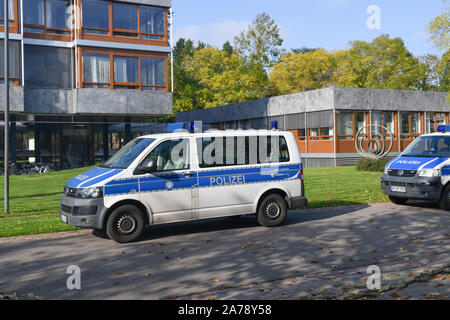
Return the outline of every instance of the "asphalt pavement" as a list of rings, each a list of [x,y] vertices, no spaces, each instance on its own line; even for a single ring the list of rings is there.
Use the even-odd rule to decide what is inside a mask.
[[[65,233],[0,239],[0,298],[47,299],[343,299],[376,299],[448,299],[450,285],[448,268],[450,261],[450,212],[439,210],[434,204],[418,203],[401,207],[390,203],[289,211],[285,225],[275,228],[266,228],[258,225],[254,216],[215,219],[151,227],[140,242],[129,244],[117,244],[103,236],[88,230]],[[381,288],[376,291],[366,289],[367,269],[371,265],[378,265],[381,271]],[[69,290],[67,286],[68,275],[67,268],[72,265],[78,266],[81,271],[81,289]]]

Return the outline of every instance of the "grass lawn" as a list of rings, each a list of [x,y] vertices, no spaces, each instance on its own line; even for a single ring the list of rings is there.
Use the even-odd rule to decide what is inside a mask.
[[[86,168],[51,173],[43,175],[27,176],[10,176],[10,208],[11,214],[7,215],[0,213],[0,237],[34,234],[75,230],[75,228],[66,225],[59,220],[59,202],[61,197],[63,185],[71,178],[87,170]],[[306,195],[309,201],[309,207],[325,207],[345,205],[374,203],[388,201],[388,199],[381,191],[379,184],[381,173],[363,172],[357,171],[355,167],[332,167],[328,168],[308,168],[304,170]],[[4,201],[3,196],[3,178],[1,178],[0,187],[1,196],[0,201],[0,211],[3,212]]]

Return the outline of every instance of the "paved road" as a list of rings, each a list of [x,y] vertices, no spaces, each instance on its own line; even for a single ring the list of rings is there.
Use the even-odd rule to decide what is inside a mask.
[[[355,270],[363,270],[373,263],[382,266],[445,264],[450,262],[450,212],[439,210],[434,205],[418,204],[411,206],[398,206],[391,204],[375,204],[322,209],[291,211],[285,225],[277,228],[269,229],[259,226],[253,217],[227,218],[154,227],[147,231],[143,240],[133,244],[120,245],[86,231],[61,234],[8,239],[0,239],[0,292],[53,299],[164,299],[210,296],[213,291],[218,298],[258,298],[257,293],[266,294],[272,290],[263,289],[273,284],[282,287],[279,283],[291,279],[309,278],[320,279],[325,284],[335,278],[334,274],[350,278],[355,275]],[[66,268],[70,265],[78,265],[81,269],[81,290],[69,291],[66,286]],[[302,285],[298,287],[285,298],[301,297],[304,292]],[[262,286],[247,294],[252,286]]]

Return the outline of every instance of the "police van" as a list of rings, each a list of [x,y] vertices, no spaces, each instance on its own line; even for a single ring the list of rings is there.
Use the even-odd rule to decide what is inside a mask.
[[[410,199],[419,199],[437,201],[442,209],[450,210],[450,125],[441,125],[435,133],[423,135],[414,140],[403,152],[401,155],[388,163],[385,168],[381,180],[381,187],[384,193],[389,196],[390,200],[394,203],[399,204],[404,204]]]
[[[279,226],[286,219],[287,209],[307,206],[307,200],[304,194],[303,170],[301,158],[293,133],[274,130],[252,130],[202,131],[197,123],[181,124],[181,128],[188,126],[190,130],[172,130],[176,124],[166,133],[138,137],[127,144],[102,165],[77,176],[67,182],[61,201],[61,220],[65,223],[77,227],[104,230],[111,239],[121,243],[132,242],[139,238],[145,226],[220,217],[255,214],[260,224],[269,227]]]

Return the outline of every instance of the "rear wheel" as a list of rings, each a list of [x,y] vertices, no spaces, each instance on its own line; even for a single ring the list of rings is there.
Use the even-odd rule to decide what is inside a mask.
[[[268,227],[274,227],[278,226],[282,224],[286,218],[287,214],[287,206],[285,201],[280,195],[276,194],[271,194],[265,198],[261,203],[258,209],[257,216],[257,221],[262,225]]]
[[[125,205],[115,209],[111,214],[108,219],[106,228],[106,232],[109,237],[113,240],[120,243],[126,243],[136,241],[142,234],[145,224],[142,212],[136,207],[132,205]]]
[[[448,185],[444,190],[442,194],[441,200],[440,200],[439,204],[441,209],[448,210],[450,210],[450,185]]]
[[[407,198],[402,198],[391,196],[389,196],[390,201],[395,204],[401,205],[405,204],[408,200]]]

